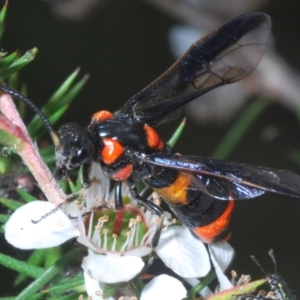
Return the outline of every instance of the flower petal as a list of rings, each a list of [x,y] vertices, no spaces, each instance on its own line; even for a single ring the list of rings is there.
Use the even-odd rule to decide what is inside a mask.
[[[85,285],[87,293],[90,297],[93,297],[90,299],[97,300],[103,300],[102,293],[103,291],[102,284],[97,281],[93,279],[85,272],[84,271]],[[115,298],[111,297],[107,298],[104,299],[106,300],[115,300]]]
[[[209,248],[211,253],[211,255],[213,255],[222,271],[223,272],[225,271],[232,261],[234,256],[234,249],[227,243],[219,243],[217,244],[209,244]]]
[[[182,277],[192,278],[205,276],[210,271],[210,262],[208,253],[203,243],[197,238],[192,235],[188,229],[181,226],[175,226],[169,228],[162,232],[158,247],[157,246],[156,252],[166,265],[176,273]]]
[[[224,274],[224,272],[232,260],[234,255],[234,251],[232,247],[227,243],[221,243],[217,244],[210,244],[209,246],[209,250],[211,255],[211,259],[215,269],[220,285],[220,291],[222,291],[233,287],[233,286],[229,280]]]
[[[144,288],[141,294],[141,300],[164,300],[169,299],[176,300],[180,300],[186,297],[187,292],[185,288],[181,282],[175,278],[164,274],[156,277],[151,280]]]
[[[67,240],[80,235],[79,231],[73,225],[66,215],[59,209],[55,211],[56,206],[49,202],[43,201],[33,201],[17,209],[11,216],[5,226],[5,237],[8,242],[14,246],[21,249],[38,249],[52,247],[59,245]]]
[[[100,165],[99,163],[93,162],[91,166],[90,172],[89,175],[91,181],[91,185],[84,193],[84,198],[86,202],[86,207],[89,211],[90,210],[103,204],[103,199],[104,199],[108,200],[104,202],[108,202],[109,193],[110,189],[110,180],[104,175]]]
[[[101,255],[96,254],[95,255],[93,251],[89,251],[89,255],[83,259],[82,267],[87,274],[97,281],[105,283],[110,283],[125,282],[130,280],[140,273],[143,268],[145,264],[140,257],[125,255],[127,256],[121,256],[118,254],[113,254]]]

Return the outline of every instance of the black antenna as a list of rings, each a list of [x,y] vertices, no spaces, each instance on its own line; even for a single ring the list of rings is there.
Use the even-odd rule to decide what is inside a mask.
[[[278,274],[277,263],[275,257],[275,255],[273,249],[270,249],[268,253],[273,263],[274,267],[275,274]]]
[[[275,257],[274,250],[272,249],[270,249],[268,253],[272,261],[274,268],[274,274],[278,275],[277,270],[278,270],[277,267],[277,263]],[[263,268],[255,256],[252,255],[250,256],[251,258],[258,266],[265,275],[268,276],[268,274]]]
[[[255,256],[252,255],[250,256],[251,258],[257,265],[266,276],[268,276],[267,272],[265,271]]]
[[[55,131],[53,129],[51,124],[43,112],[29,99],[15,90],[4,85],[0,85],[0,89],[4,92],[8,94],[13,97],[13,98],[23,102],[26,105],[34,112],[39,116],[44,123],[52,139],[55,146],[58,146],[59,142],[59,138]]]

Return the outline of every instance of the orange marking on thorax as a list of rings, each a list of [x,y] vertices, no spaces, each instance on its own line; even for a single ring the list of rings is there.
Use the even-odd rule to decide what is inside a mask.
[[[187,187],[190,185],[191,181],[190,175],[185,173],[179,172],[179,173],[174,183],[164,188],[154,188],[154,189],[158,194],[160,196],[167,202],[171,204],[185,205],[188,204],[187,199]]]
[[[93,113],[92,120],[92,121],[96,121],[98,122],[103,121],[109,119],[110,119],[114,116],[113,115],[111,112],[107,111],[103,110],[105,111],[99,111],[94,114]]]
[[[163,149],[164,145],[164,143],[157,133],[151,126],[145,124],[144,129],[146,133],[147,141],[148,145],[150,148],[154,148]]]
[[[124,168],[123,168],[117,172],[112,176],[112,179],[120,181],[127,179],[131,174],[133,169],[133,165],[131,164],[126,165]]]
[[[230,224],[230,222],[235,202],[234,200],[229,200],[229,201],[228,205],[226,209],[220,217],[211,223],[205,226],[202,226],[194,228],[193,230],[200,238],[203,242],[209,243],[213,242],[215,238],[225,230],[227,229]],[[226,237],[221,240],[221,242],[225,242],[226,241],[230,238],[231,234],[230,232]]]
[[[104,147],[101,152],[101,156],[104,163],[108,164],[112,164],[113,163],[123,154],[124,150],[123,146],[116,140],[115,140],[111,138],[103,138]]]

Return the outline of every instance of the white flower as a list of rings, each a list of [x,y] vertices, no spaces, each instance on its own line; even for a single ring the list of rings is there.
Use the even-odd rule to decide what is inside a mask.
[[[33,201],[17,209],[11,216],[5,226],[5,237],[7,241],[15,247],[22,249],[39,249],[57,246],[74,237],[78,237],[80,234],[79,230],[75,227],[73,225],[69,218],[64,214],[62,210],[58,209],[55,210],[55,205],[46,201]],[[41,217],[45,217],[42,220]]]
[[[92,211],[88,219],[88,224],[79,221],[80,230],[84,233],[76,240],[88,248],[89,252],[88,256],[84,258],[82,266],[86,274],[97,281],[104,283],[114,283],[128,281],[132,279],[140,273],[145,266],[142,257],[150,255],[152,251],[151,242],[158,225],[159,227],[158,217],[137,207],[136,201],[131,201],[131,196],[127,186],[123,184],[122,191],[122,195],[124,202],[124,208],[118,211],[114,209],[114,191],[110,192],[110,182],[103,174],[99,165],[94,163],[91,172],[91,186],[86,192],[84,196],[87,209]]]
[[[180,300],[186,297],[187,292],[185,288],[181,282],[173,277],[164,274],[156,277],[151,280],[144,288],[141,295],[141,300],[164,300],[169,299],[176,300]]]
[[[93,300],[103,300],[104,298],[102,297],[103,293],[104,284],[101,283],[93,279],[85,272],[84,271],[85,286],[88,294],[92,299]],[[107,298],[104,299],[106,300],[115,300],[115,298],[111,297]]]
[[[153,278],[148,284],[146,284],[141,294],[140,300],[165,300],[169,299],[176,300],[181,300],[186,296],[187,292],[185,288],[181,282],[177,279],[168,275],[163,274]],[[103,291],[104,285],[101,283],[93,279],[86,273],[84,273],[85,280],[85,284],[88,295],[94,300],[118,300],[113,297],[103,298]],[[136,297],[125,296],[118,299],[137,299]]]
[[[233,287],[233,286],[226,276],[224,274],[225,271],[231,262],[233,258],[234,254],[234,251],[232,247],[227,243],[221,243],[219,244],[213,244],[209,245],[210,256],[213,264],[220,284],[219,291],[222,291]]]
[[[87,285],[94,280],[99,283],[92,282],[91,286],[97,286],[97,290],[100,291],[104,283],[109,283],[125,281],[138,275],[142,269],[140,257],[151,253],[151,237],[153,237],[158,221],[158,217],[146,212],[141,207],[140,212],[144,214],[144,219],[150,229],[143,239],[141,243],[132,243],[135,238],[131,235],[131,243],[124,242],[121,251],[116,251],[112,243],[110,248],[104,243],[105,239],[99,240],[99,233],[92,235],[92,226],[89,226],[89,232],[84,236],[79,237],[78,241],[84,244],[90,249],[89,254],[84,260],[83,265],[84,270],[89,279]],[[201,277],[205,276],[211,270],[209,255],[204,244],[186,228],[182,226],[171,226],[162,231],[158,246],[155,250],[157,254],[168,267],[174,272],[180,276],[187,279]],[[114,207],[114,193],[109,193],[108,181],[96,164],[92,169],[92,185],[85,196],[86,201],[89,208],[100,206],[104,198],[107,205]],[[226,279],[223,278],[223,273],[225,269],[231,261],[233,256],[233,249],[227,244],[219,244],[211,247],[210,251],[213,256],[212,261],[220,278],[221,289],[227,284]],[[163,276],[159,280],[153,279],[153,283],[144,291],[142,295],[148,295],[147,291],[153,291],[159,298],[160,289],[156,289],[154,283],[161,283]],[[127,187],[123,185],[122,195],[124,199],[128,199],[132,198]],[[172,224],[167,217],[164,224],[168,225]],[[131,205],[138,206],[135,200],[131,200]],[[103,225],[102,220],[98,223],[100,231]],[[93,213],[90,219],[90,224],[92,223]],[[98,259],[102,261],[101,263],[95,263]],[[93,290],[89,295],[95,294]],[[106,253],[106,255],[101,255],[100,253]],[[155,297],[151,299],[160,299]],[[101,182],[101,187],[98,183]]]
[[[82,265],[85,272],[90,276],[97,281],[107,283],[126,282],[130,280],[140,273],[144,266],[144,262],[141,258],[137,256],[129,255],[124,258],[118,254],[114,254],[110,253],[106,255],[98,255],[90,250],[88,256],[84,258]]]
[[[77,241],[88,248],[88,254],[83,260],[82,265],[84,272],[88,294],[95,299],[102,299],[103,284],[108,283],[128,282],[141,273],[146,265],[142,258],[153,253],[151,241],[161,221],[157,216],[152,214],[139,205],[132,197],[127,186],[123,183],[122,190],[122,195],[125,207],[119,211],[114,210],[114,194],[109,185],[109,180],[103,175],[99,164],[94,163],[91,172],[92,185],[84,194],[85,207],[79,207],[73,203],[64,206],[65,213],[58,209],[54,211],[52,205],[47,202],[36,201],[25,205],[16,211],[6,225],[6,237],[8,241],[17,247],[24,249],[40,248],[56,246],[73,237],[77,237]],[[161,235],[158,246],[155,250],[157,254],[168,267],[174,272],[191,283],[193,279],[207,275],[211,268],[209,254],[205,245],[186,228],[182,226],[166,226]],[[233,249],[227,244],[223,244],[218,251],[218,246],[210,246],[210,252],[211,258],[221,283],[221,289],[228,283],[223,283],[223,272],[233,255]],[[143,293],[145,299],[152,293],[158,293],[157,285],[166,280],[177,280],[164,277],[159,277],[152,280]],[[173,224],[166,220],[165,225]],[[171,286],[169,292],[174,291]],[[184,292],[178,292],[178,296]]]
[[[169,227],[169,228],[162,232],[158,247],[156,248],[156,252],[166,265],[175,273],[184,278],[196,278],[205,276],[210,270],[210,262],[208,253],[203,243],[198,238],[194,237],[188,229],[182,226]]]
[[[233,287],[233,286],[226,276],[225,277],[224,272],[230,264],[234,256],[234,251],[232,247],[227,243],[220,243],[216,244],[209,244],[208,246],[212,263],[214,267],[219,283],[219,287],[218,292],[221,292],[225,290]],[[205,287],[200,293],[202,297],[206,298],[214,294],[208,287]],[[199,280],[195,278],[189,278],[184,280],[192,286],[199,284]]]

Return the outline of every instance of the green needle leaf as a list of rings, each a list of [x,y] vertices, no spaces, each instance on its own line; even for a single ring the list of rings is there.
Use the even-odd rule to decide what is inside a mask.
[[[18,208],[22,206],[23,205],[25,204],[21,203],[18,201],[11,199],[0,197],[0,203],[6,207],[14,211]]]
[[[2,73],[2,70],[6,68],[10,63],[17,58],[18,55],[19,57],[19,53],[16,49],[16,51],[9,55],[5,57],[0,60],[0,70]]]
[[[74,72],[70,74],[57,90],[51,97],[49,101],[45,106],[44,108],[46,109],[47,105],[49,105],[58,101],[64,96],[71,87],[76,79],[77,79],[80,69],[81,68],[77,68]]]
[[[9,215],[1,214],[0,215],[0,223],[4,223],[8,221],[9,217]]]
[[[50,121],[52,125],[56,123],[65,112],[70,104],[75,98],[83,88],[88,78],[88,75],[85,75],[78,83],[74,84],[74,80],[77,78],[79,69],[71,74],[59,88],[58,90],[44,106],[41,110],[47,116]],[[31,135],[38,139],[46,132],[46,128],[44,126],[39,116],[35,116],[29,124],[27,128]],[[72,86],[70,85],[75,84]]]
[[[19,188],[17,189],[16,190],[16,191],[25,201],[26,202],[28,203],[32,201],[36,200],[36,196],[34,196],[20,188]]]
[[[38,278],[28,286],[16,297],[15,296],[15,300],[25,300],[32,296],[45,285],[53,279],[57,275],[62,273],[65,266],[69,264],[72,260],[78,258],[78,254],[83,250],[77,248],[69,252],[65,255],[54,265],[48,269]]]
[[[233,125],[211,156],[218,159],[226,159],[242,139],[251,126],[264,110],[264,109],[271,103],[260,98],[250,104],[239,118]]]
[[[1,72],[0,77],[0,82],[4,81],[7,78],[14,73],[18,71],[24,67],[32,61],[35,57],[38,51],[37,48],[33,48],[33,49],[28,51],[21,57],[9,65],[6,69]]]
[[[200,290],[201,291],[210,283],[216,278],[216,274],[215,271],[212,271],[198,284],[192,288],[189,292],[186,299],[185,297],[183,300],[194,299],[194,296],[198,294],[199,294]]]
[[[4,23],[7,11],[8,3],[8,1],[6,0],[4,5],[0,13],[0,39],[2,38],[4,30]]]
[[[13,258],[4,254],[0,253],[0,264],[18,272],[26,275],[32,278],[38,278],[44,274],[45,270],[45,269],[29,264],[26,262],[21,261]]]
[[[184,129],[186,122],[186,118],[184,118],[172,136],[168,142],[172,148],[174,147],[181,135]]]

